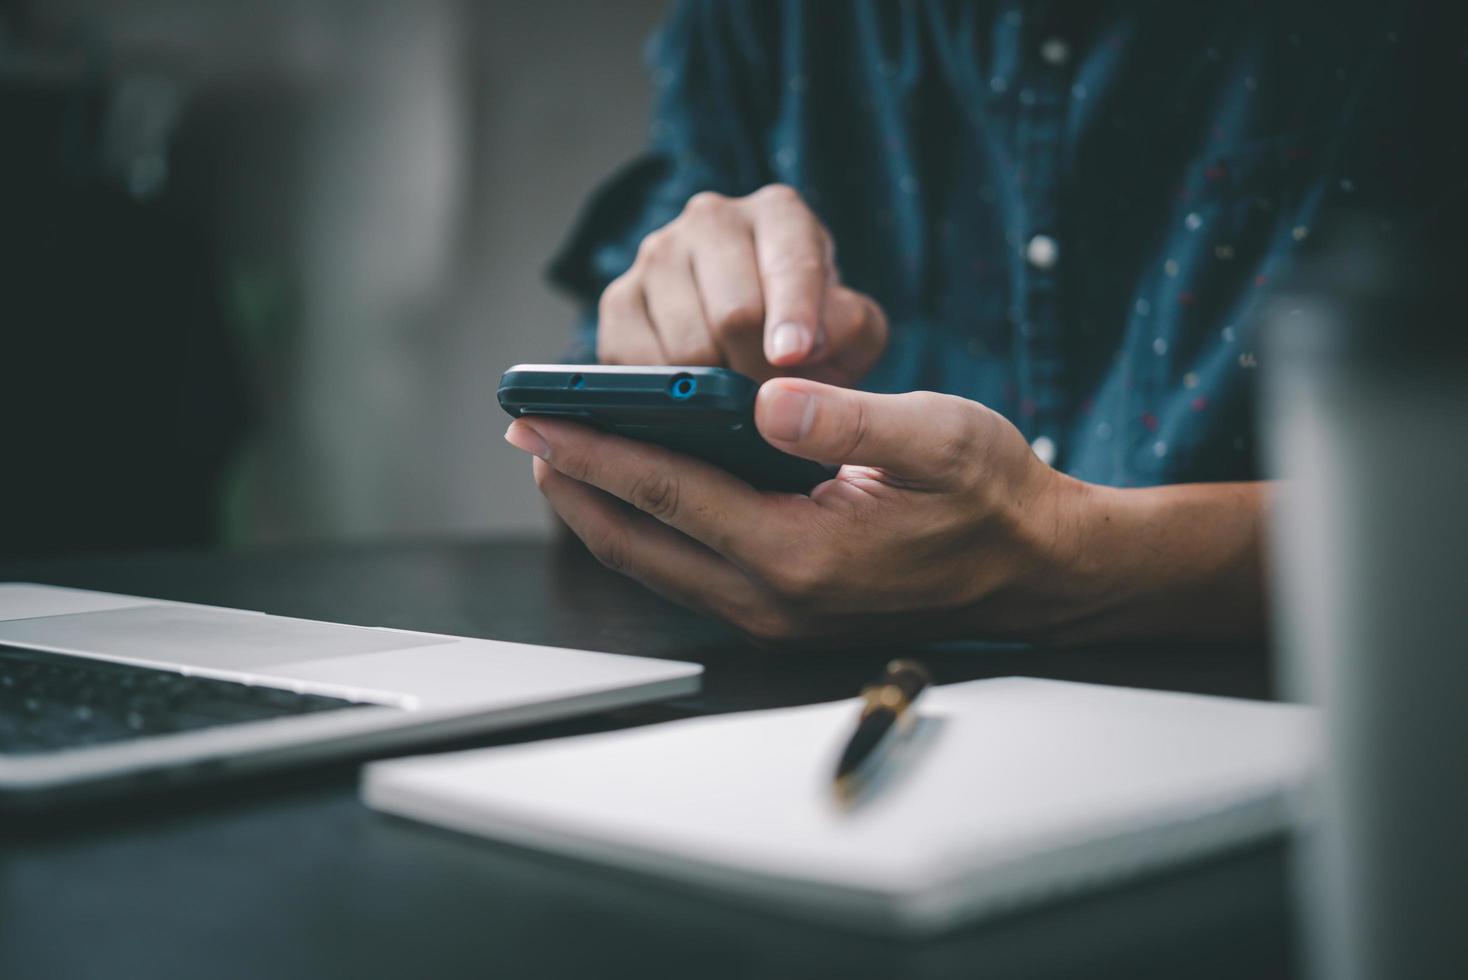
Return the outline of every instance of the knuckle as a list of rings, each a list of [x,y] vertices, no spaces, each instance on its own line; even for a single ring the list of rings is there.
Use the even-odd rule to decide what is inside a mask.
[[[538,490],[544,495],[547,493],[547,485],[551,479],[551,468],[545,465],[540,465],[538,460],[536,465],[532,466],[532,473],[535,484]]]
[[[962,443],[963,450],[969,455],[982,448],[990,430],[987,423],[992,414],[969,400],[951,395],[941,395],[936,396],[948,404],[954,432],[954,440]]]
[[[692,216],[705,216],[721,214],[727,207],[729,199],[723,195],[713,191],[704,190],[692,195],[685,204],[683,213]]]
[[[939,443],[934,454],[933,467],[939,475],[950,475],[962,478],[971,475],[974,468],[971,456],[961,451],[959,444],[952,441]]]
[[[672,251],[674,234],[669,227],[665,226],[646,235],[638,246],[636,262],[642,264],[659,261],[666,257]]]
[[[946,473],[971,474],[976,470],[979,457],[979,420],[971,404],[960,398],[928,392],[919,392],[911,396],[920,400],[919,406],[924,417],[933,419],[934,440],[933,445],[934,463]]]
[[[823,558],[811,555],[785,560],[770,575],[771,584],[782,597],[804,603],[810,603],[825,592],[831,579],[829,566]]]
[[[599,563],[612,571],[625,572],[630,564],[630,554],[625,533],[619,530],[607,530],[585,541],[588,550]]]
[[[629,492],[629,502],[640,510],[666,522],[675,518],[680,508],[680,488],[677,479],[655,468],[646,470],[636,479]]]
[[[751,199],[763,204],[784,207],[804,204],[798,192],[791,186],[781,183],[771,183],[760,188],[751,195]]]
[[[596,458],[573,440],[566,440],[557,446],[555,470],[560,474],[575,481],[596,486],[600,485],[598,468],[592,460]]]
[[[633,273],[629,272],[617,278],[607,285],[598,300],[598,313],[600,318],[604,320],[617,317],[627,309],[639,284]]]
[[[868,447],[871,436],[870,431],[871,422],[865,398],[855,398],[851,400],[852,408],[850,415],[835,441],[834,453],[838,458],[850,460],[860,460]]]

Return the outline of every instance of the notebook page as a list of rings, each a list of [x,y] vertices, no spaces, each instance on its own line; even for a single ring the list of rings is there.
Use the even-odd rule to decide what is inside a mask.
[[[1300,780],[1309,766],[1314,721],[1307,708],[1021,678],[1006,678],[931,688],[920,701],[922,725],[889,781],[859,807],[846,810],[833,797],[830,774],[860,705],[856,701],[681,721],[642,729],[372,765],[365,790],[369,803],[430,820],[435,806],[475,815],[480,832],[533,827],[536,839],[587,839],[663,855],[667,861],[722,866],[755,875],[898,896],[930,890],[960,876],[1151,826],[1164,826],[1273,794]]]

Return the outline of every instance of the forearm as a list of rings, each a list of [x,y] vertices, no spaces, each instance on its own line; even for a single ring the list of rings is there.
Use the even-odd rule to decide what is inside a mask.
[[[1067,644],[1133,639],[1258,639],[1265,631],[1264,524],[1272,488],[1268,483],[1192,484],[1126,489],[1072,483],[1071,505],[1058,511],[1054,605],[1040,629],[1044,640]]]

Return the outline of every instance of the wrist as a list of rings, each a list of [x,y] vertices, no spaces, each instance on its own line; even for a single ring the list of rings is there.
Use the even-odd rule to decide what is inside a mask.
[[[1052,536],[1044,585],[1044,613],[1037,625],[1037,638],[1054,644],[1089,639],[1095,623],[1104,619],[1118,603],[1124,604],[1137,583],[1131,581],[1116,549],[1117,539],[1130,533],[1122,525],[1146,522],[1139,517],[1138,506],[1146,503],[1129,496],[1128,490],[1085,482],[1062,476],[1063,485],[1052,508],[1056,531]]]
[[[1034,535],[1037,546],[1036,574],[1029,583],[1035,609],[1031,637],[1044,640],[1058,639],[1092,617],[1104,600],[1106,572],[1102,566],[1103,556],[1096,546],[1099,531],[1113,521],[1116,489],[1084,482],[1045,466],[1049,474],[1042,495],[1043,502],[1034,515],[1040,524]]]
[[[1049,572],[1036,595],[1043,596],[1029,638],[1058,645],[1132,639],[1257,637],[1263,630],[1262,518],[1268,492],[1264,484],[1201,484],[1132,488],[1107,487],[1064,478],[1066,483],[1051,510],[1056,526],[1045,567]]]
[[[1096,566],[1094,525],[1108,521],[1105,511],[1111,488],[1085,483],[1058,471],[1030,456],[1021,479],[1012,484],[1004,511],[1008,544],[1006,560],[996,561],[996,552],[985,550],[974,580],[979,585],[972,626],[985,635],[1036,641],[1051,641],[1086,619],[1100,591],[1098,584],[1104,577]]]

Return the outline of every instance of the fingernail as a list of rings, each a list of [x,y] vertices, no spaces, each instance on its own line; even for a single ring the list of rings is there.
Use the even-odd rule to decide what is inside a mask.
[[[769,359],[773,363],[785,360],[789,358],[802,356],[810,350],[813,340],[810,330],[805,326],[787,321],[776,326],[771,334],[769,348]]]
[[[762,428],[767,436],[785,442],[798,442],[808,434],[811,428],[816,407],[816,398],[804,392],[777,385],[766,389]]]
[[[549,458],[550,447],[543,437],[527,423],[517,419],[510,424],[504,436],[505,440],[514,447],[544,460]]]

